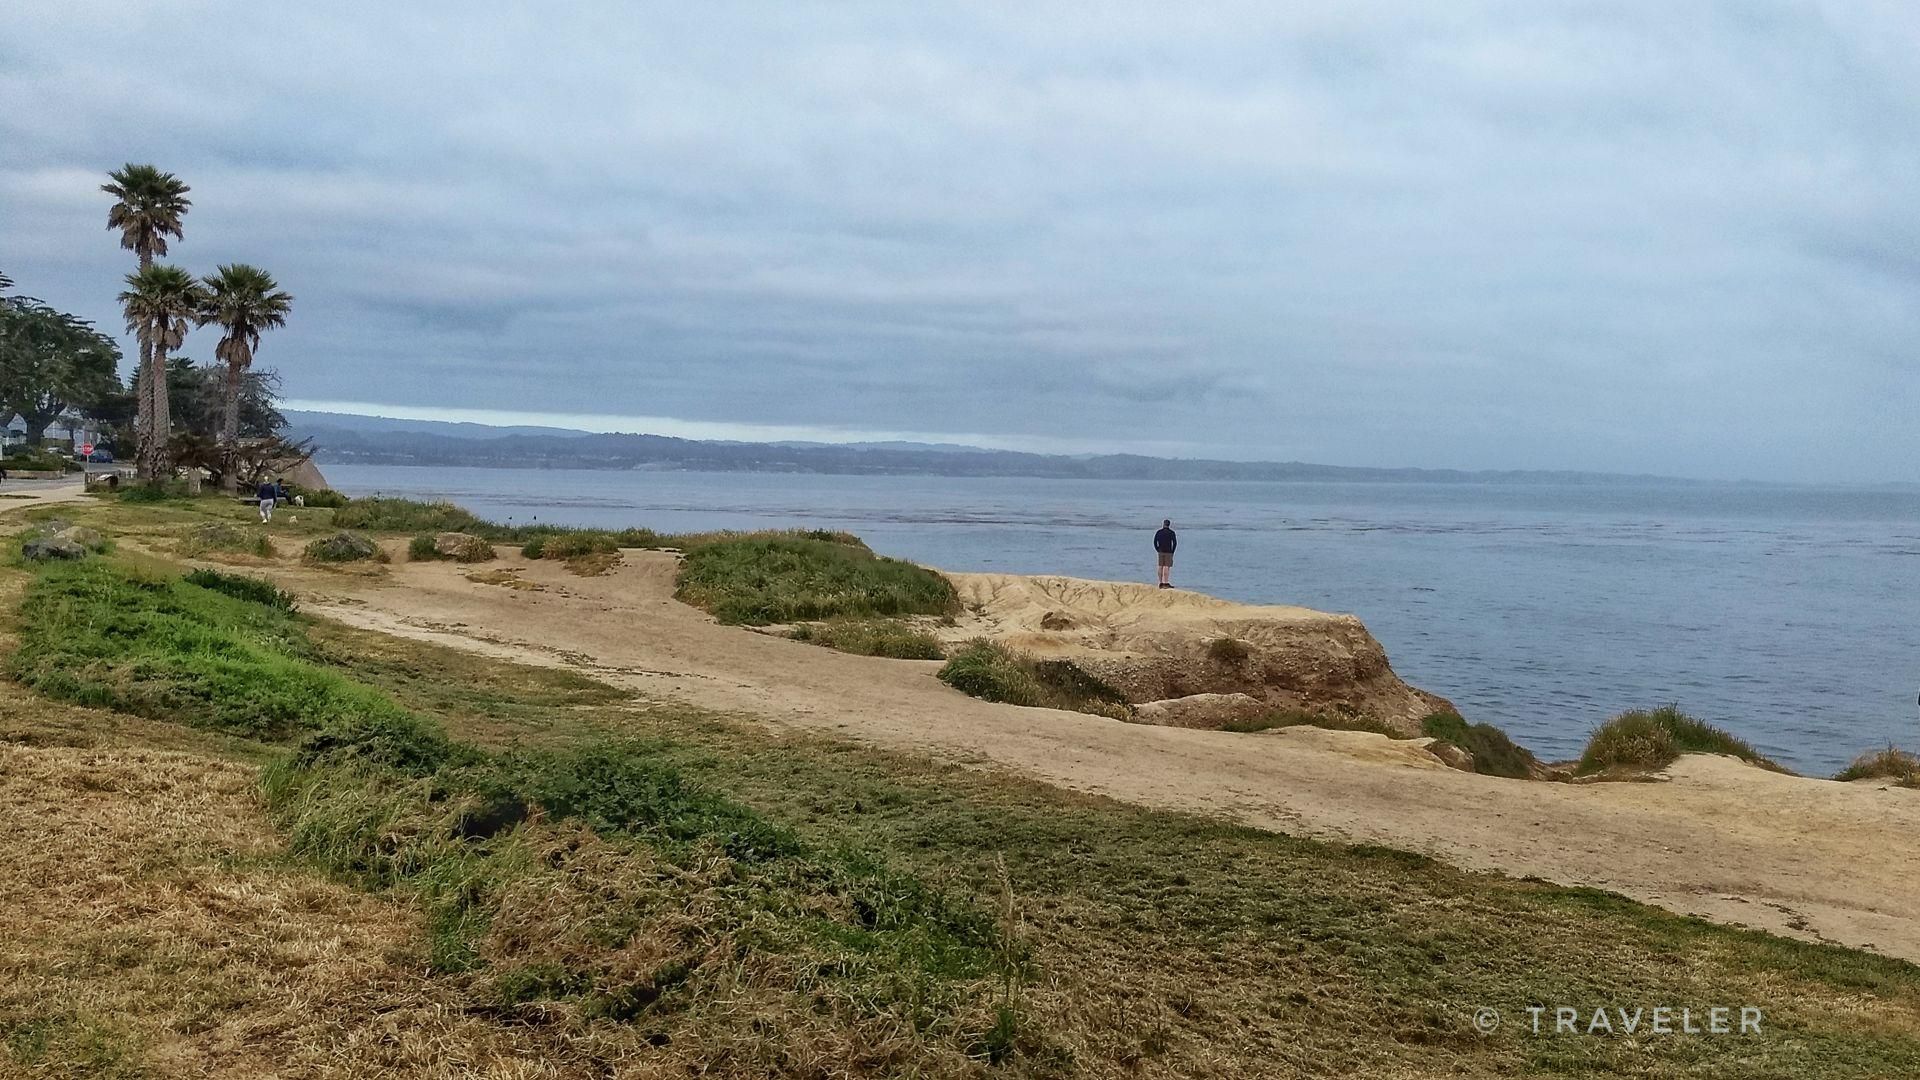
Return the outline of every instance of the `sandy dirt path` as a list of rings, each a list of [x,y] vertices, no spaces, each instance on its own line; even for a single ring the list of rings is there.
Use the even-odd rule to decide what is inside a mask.
[[[1135,725],[1078,714],[991,704],[961,696],[934,679],[935,663],[861,658],[716,623],[671,597],[675,559],[661,552],[627,552],[624,566],[601,578],[576,578],[558,565],[507,558],[486,568],[511,567],[542,592],[476,583],[452,563],[396,564],[386,581],[329,578],[308,608],[352,624],[522,660],[579,666],[641,695],[1003,768],[1063,786],[1142,804],[1225,816],[1263,828],[1416,850],[1464,867],[1605,888],[1673,910],[1796,936],[1845,943],[1920,961],[1920,895],[1911,878],[1920,861],[1920,791],[1779,776],[1721,758],[1684,757],[1665,782],[1572,785],[1504,780],[1449,770],[1418,749],[1373,735],[1304,729],[1249,735]]]

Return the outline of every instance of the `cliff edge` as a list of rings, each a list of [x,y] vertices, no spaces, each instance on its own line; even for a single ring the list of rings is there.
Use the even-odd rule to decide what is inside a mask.
[[[966,611],[944,634],[953,642],[982,636],[1043,658],[1067,658],[1121,690],[1147,721],[1191,727],[1214,727],[1279,708],[1368,717],[1414,737],[1424,716],[1453,707],[1446,700],[1405,684],[1391,669],[1384,649],[1357,617],[1292,606],[1245,605],[1185,590],[1162,590],[1150,585],[1049,576],[949,573]]]

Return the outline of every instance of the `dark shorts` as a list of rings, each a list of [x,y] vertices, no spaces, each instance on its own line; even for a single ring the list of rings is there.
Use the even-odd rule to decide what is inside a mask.
[[[1170,552],[1159,552],[1157,555],[1157,565],[1163,567],[1170,567],[1173,565],[1174,555]]]

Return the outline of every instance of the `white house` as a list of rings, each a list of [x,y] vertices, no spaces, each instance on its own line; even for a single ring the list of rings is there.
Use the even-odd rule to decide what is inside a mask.
[[[50,424],[43,434],[43,444],[66,443],[75,448],[83,445],[99,443],[98,430],[93,422],[70,414]],[[25,444],[28,428],[24,418],[16,413],[4,428],[0,428],[0,445],[14,446]]]

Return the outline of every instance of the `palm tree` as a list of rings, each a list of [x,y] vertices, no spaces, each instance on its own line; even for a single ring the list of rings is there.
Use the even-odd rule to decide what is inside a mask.
[[[122,248],[135,252],[142,272],[153,266],[154,257],[168,254],[167,237],[182,238],[181,220],[192,205],[185,195],[191,188],[173,174],[162,172],[153,166],[129,163],[109,174],[109,181],[101,190],[117,199],[109,211],[107,228],[120,230]],[[137,427],[149,433],[166,422],[166,379],[152,377],[155,369],[152,355],[143,342],[139,366],[136,371]],[[163,443],[157,455],[140,454],[142,463],[163,459],[166,451]]]
[[[147,377],[151,410],[140,457],[144,474],[154,481],[165,479],[171,471],[168,446],[171,436],[171,422],[165,374],[168,351],[181,347],[190,321],[198,315],[205,303],[205,289],[190,273],[179,267],[163,264],[150,264],[125,278],[128,288],[119,295],[129,332],[135,333],[151,367]]]
[[[284,326],[294,297],[280,289],[270,274],[249,264],[223,264],[206,283],[206,301],[196,320],[201,325],[218,324],[225,332],[215,350],[216,359],[225,364],[222,422],[218,441],[225,452],[231,455],[238,438],[240,394],[243,376],[251,365],[263,331]],[[237,475],[230,468],[223,470],[223,487],[230,492],[236,489]]]

